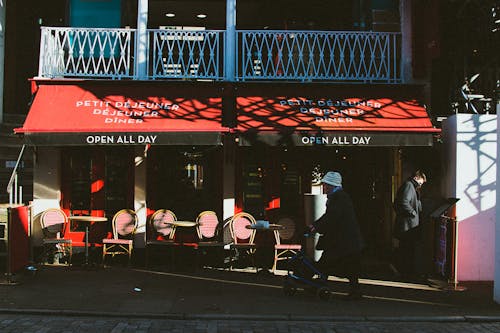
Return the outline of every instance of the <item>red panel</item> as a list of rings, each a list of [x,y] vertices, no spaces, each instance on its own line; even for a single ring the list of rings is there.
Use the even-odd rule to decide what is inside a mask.
[[[10,272],[14,273],[19,271],[29,263],[30,250],[29,237],[29,211],[27,206],[21,206],[19,207],[11,208],[9,231],[9,245],[10,265]]]
[[[174,91],[170,96],[167,89],[161,87],[121,86],[117,87],[107,86],[87,86],[72,84],[64,85],[40,85],[32,106],[23,127],[15,131],[20,133],[56,132],[184,132],[228,131],[221,126],[222,110],[222,97],[183,97]]]
[[[238,130],[242,131],[255,130],[262,131],[301,130],[342,130],[355,131],[440,132],[433,127],[425,108],[414,100],[399,100],[388,98],[362,98],[324,99],[300,97],[293,98],[281,97],[237,97],[238,115]]]

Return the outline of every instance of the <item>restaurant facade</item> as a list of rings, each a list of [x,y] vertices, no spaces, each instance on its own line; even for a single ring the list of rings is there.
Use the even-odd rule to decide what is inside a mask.
[[[345,189],[352,195],[363,232],[370,248],[384,256],[393,249],[393,220],[392,203],[397,187],[415,169],[428,162],[435,167],[436,144],[440,131],[433,124],[427,107],[429,99],[427,84],[415,84],[412,74],[418,63],[411,18],[416,5],[409,1],[348,2],[349,15],[335,23],[319,15],[314,1],[301,22],[296,11],[269,8],[259,17],[263,6],[235,0],[203,2],[205,11],[225,14],[215,22],[196,19],[168,22],[168,15],[189,7],[185,2],[157,1],[102,1],[102,9],[86,7],[85,1],[68,1],[68,27],[41,27],[38,74],[31,79],[33,99],[24,125],[14,131],[34,148],[33,207],[35,215],[50,207],[61,207],[69,214],[86,214],[109,217],[122,208],[134,209],[139,215],[139,231],[136,236],[136,247],[143,248],[147,218],[157,209],[170,209],[182,220],[194,220],[202,210],[214,210],[222,221],[240,211],[249,212],[257,218],[271,220],[284,215],[292,217],[300,227],[304,225],[304,196],[319,191],[319,179],[328,169],[342,172]],[[83,26],[82,16],[90,11],[95,17],[120,16],[114,27]],[[34,224],[34,246],[42,236]],[[283,16],[284,24],[273,18],[273,10]],[[293,2],[293,7],[302,8],[307,4]],[[75,229],[74,238],[83,234]],[[432,252],[427,259],[432,264]]]

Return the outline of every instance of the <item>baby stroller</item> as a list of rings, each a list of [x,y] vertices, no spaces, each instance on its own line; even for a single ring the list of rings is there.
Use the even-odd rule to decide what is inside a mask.
[[[299,252],[288,260],[288,271],[284,281],[283,288],[285,295],[290,296],[294,295],[299,287],[305,290],[315,294],[322,300],[329,300],[331,295],[327,284],[328,276],[316,268],[314,261],[305,254],[303,250],[300,250]]]

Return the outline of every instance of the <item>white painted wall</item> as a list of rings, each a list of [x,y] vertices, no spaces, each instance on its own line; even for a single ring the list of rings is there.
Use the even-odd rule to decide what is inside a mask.
[[[32,246],[38,246],[42,244],[43,234],[40,225],[40,216],[43,211],[50,208],[60,208],[61,190],[61,166],[60,160],[61,158],[60,149],[53,147],[36,147],[34,154],[33,181],[32,224]]]
[[[497,120],[495,115],[457,114],[447,119],[443,124],[444,142],[448,151],[445,160],[447,172],[443,181],[447,186],[445,196],[460,198],[456,206],[458,240],[457,245],[457,281],[491,281],[494,277],[495,231],[496,209],[496,192]]]
[[[495,246],[495,257],[494,266],[495,270],[494,275],[494,301],[500,304],[500,219],[500,205],[496,205],[496,216],[495,239],[496,239]],[[500,117],[497,117],[497,142],[500,142]],[[496,111],[496,115],[500,114],[500,100],[497,100]],[[498,181],[496,185],[497,190],[496,197],[498,202],[500,202],[500,192],[498,189]],[[500,156],[500,145],[497,144],[497,157]],[[500,179],[500,168],[497,168],[497,179]]]
[[[145,248],[145,246],[147,215],[146,192],[146,182],[147,184],[146,175],[147,171],[144,148],[141,146],[135,146],[135,151],[134,190],[134,209],[137,215],[138,221],[138,228],[137,226],[134,242],[134,247],[141,248]]]

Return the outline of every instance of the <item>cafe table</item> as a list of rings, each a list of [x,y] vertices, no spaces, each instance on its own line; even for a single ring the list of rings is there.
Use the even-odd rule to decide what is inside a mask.
[[[275,244],[279,243],[280,236],[279,231],[285,229],[285,227],[281,225],[277,224],[273,224],[263,220],[258,220],[257,223],[246,225],[245,228],[249,229],[254,230],[258,233],[268,233],[272,231],[274,236]],[[257,273],[270,273],[269,268],[268,269],[266,263]],[[261,256],[261,261],[267,262],[263,256],[265,257],[264,254]],[[264,238],[264,242],[268,238],[266,234],[263,234]],[[267,248],[268,246],[263,245]]]
[[[76,221],[85,225],[85,261],[84,265],[89,267],[89,227],[91,223],[96,222],[105,222],[109,220],[105,217],[89,216],[69,216],[68,218],[72,221]]]
[[[166,223],[171,224],[169,225],[173,226],[173,229],[169,236],[170,239],[174,239],[175,233],[175,231],[177,227],[184,228],[190,228],[195,227],[200,224],[199,223],[194,221],[187,221],[181,220],[178,220],[174,221],[170,221]]]

